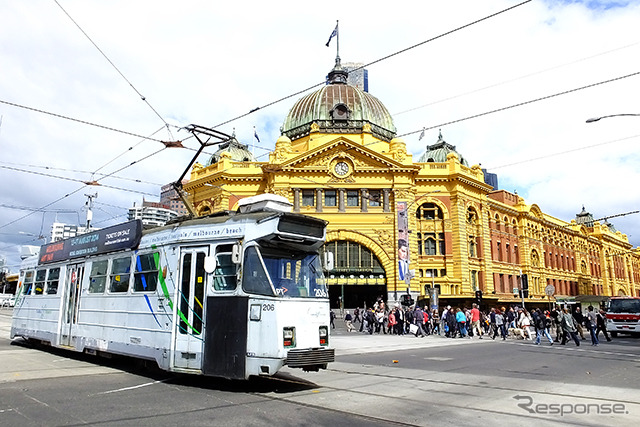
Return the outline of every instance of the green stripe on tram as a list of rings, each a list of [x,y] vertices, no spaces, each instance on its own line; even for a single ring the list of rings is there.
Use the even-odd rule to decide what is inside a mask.
[[[167,288],[165,280],[164,275],[160,266],[159,256],[159,252],[154,252],[154,261],[155,265],[158,270],[158,275],[161,286],[162,291],[164,295],[168,302],[170,308],[173,309],[173,303]],[[196,330],[188,321],[188,320],[180,309],[176,311],[184,323],[194,332],[199,335],[201,332]],[[152,249],[157,249],[157,245],[152,245]]]
[[[164,295],[168,302],[170,308],[173,309],[173,303],[167,288],[165,280],[164,275],[160,267],[159,256],[159,252],[154,252],[154,259],[155,265],[158,270],[158,275],[161,286],[162,291]],[[151,249],[158,249],[154,244]]]

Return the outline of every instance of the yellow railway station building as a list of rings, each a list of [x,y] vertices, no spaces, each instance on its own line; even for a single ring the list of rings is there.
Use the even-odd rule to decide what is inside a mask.
[[[483,307],[517,305],[546,307],[550,303],[601,304],[609,296],[627,295],[640,296],[640,248],[633,248],[627,237],[608,223],[595,221],[584,209],[568,222],[548,215],[516,194],[496,189],[485,181],[485,174],[479,165],[472,165],[441,137],[417,158],[407,151],[405,143],[397,134],[392,117],[380,100],[347,82],[347,73],[337,59],[325,86],[295,102],[284,122],[274,148],[266,161],[257,161],[246,146],[233,139],[221,145],[206,164],[195,163],[183,188],[197,215],[203,216],[226,210],[235,210],[239,199],[263,193],[270,193],[286,197],[292,203],[294,211],[328,221],[326,244],[323,249],[332,308],[370,306],[379,297],[392,305],[410,296],[415,302],[430,297],[433,304],[438,293],[439,305],[468,306],[480,296]]]

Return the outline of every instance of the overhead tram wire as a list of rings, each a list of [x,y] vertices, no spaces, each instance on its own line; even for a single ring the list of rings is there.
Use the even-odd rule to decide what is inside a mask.
[[[421,42],[395,52],[361,66],[353,69],[352,72],[380,62],[430,42],[451,34],[499,15],[531,2],[533,0],[527,0],[474,21]],[[258,111],[276,104],[283,101],[304,93],[310,90],[325,84],[327,82],[323,81],[309,87],[255,108],[246,113],[225,121],[213,126],[214,129],[240,119],[252,114]]]
[[[10,162],[0,162],[0,168],[3,164],[14,166],[21,166],[31,168],[51,170],[55,171],[70,172],[86,174],[96,174],[97,172],[88,171],[75,169],[59,168],[51,166],[43,166],[41,165],[27,164]],[[163,185],[158,183],[125,177],[119,177],[111,175],[110,178],[117,179],[158,186]],[[107,175],[102,173],[98,175]]]
[[[11,102],[0,99],[0,103],[37,112],[72,121],[96,127],[107,130],[158,142],[165,144],[167,146],[172,143],[122,130],[74,118]],[[447,32],[434,37],[371,62],[360,67],[355,70],[377,63],[442,37],[501,14],[530,2],[532,0],[528,0],[515,5]],[[250,115],[257,111],[268,107],[306,92],[317,87],[324,85],[326,81],[323,81],[306,88],[253,109],[248,112],[218,124],[212,128],[216,128]],[[140,93],[129,83],[138,94]],[[56,0],[57,5],[62,8]],[[191,138],[189,135],[185,140]]]
[[[515,108],[534,103],[540,101],[575,92],[608,83],[639,75],[640,71],[636,72],[614,78],[599,82],[564,91],[511,105],[458,119],[432,126],[405,133],[397,136],[398,137],[403,137],[434,129],[468,120]]]
[[[5,204],[0,204],[0,207],[9,209],[29,211],[40,212],[50,212],[58,214],[67,214],[76,213],[78,210],[66,209],[54,209],[44,210],[40,208],[36,208],[24,206],[11,205]]]
[[[145,195],[156,196],[156,194],[112,186],[102,184],[98,184],[97,181],[87,181],[80,179],[60,176],[38,172],[22,169],[5,166],[0,165],[0,168],[42,176],[75,182],[84,184],[88,186],[97,185],[102,187],[115,189]],[[106,174],[104,177],[98,178],[101,179],[105,178],[110,176]],[[135,161],[131,164],[126,166],[125,168],[130,166],[136,163]],[[150,157],[157,153],[153,153],[146,157]],[[165,149],[161,149],[161,151]]]
[[[42,110],[2,100],[0,100],[0,103],[37,112],[96,127],[137,137],[162,143],[167,147],[174,143],[162,141],[155,138],[147,137],[130,132],[120,130],[110,127]],[[531,2],[531,0],[527,0],[498,12],[460,27],[391,54],[367,64],[360,68],[372,65],[437,39],[470,26],[501,14],[505,12]],[[219,127],[249,115],[257,111],[298,95],[306,92],[325,83],[324,81],[307,88],[253,109],[246,113],[216,125],[214,128]],[[62,197],[44,206],[47,207],[55,203],[80,191],[83,187]],[[3,225],[0,225],[0,229],[5,227],[29,216],[30,214]],[[124,76],[120,73],[122,76],[141,97],[146,103],[146,100]],[[103,54],[117,71],[117,67]],[[57,1],[59,7],[64,11]],[[103,52],[96,46],[101,53]],[[163,122],[167,125],[163,118]],[[72,18],[67,14],[71,20]]]
[[[640,137],[640,134],[630,136],[616,139],[586,146],[582,146],[577,148],[554,153],[543,156],[533,158],[494,167],[487,167],[486,170],[495,170],[531,162],[545,159],[557,156],[562,155],[593,148],[622,141],[636,138]]]
[[[173,139],[173,136],[170,130],[170,125],[165,120],[148,101],[145,96],[141,94],[138,90],[126,77],[119,69],[91,38],[83,29],[60,4],[57,0],[53,0],[58,6],[73,23],[84,35],[117,72],[129,85],[136,93],[149,107],[164,124],[171,139]]]
[[[85,186],[83,186],[41,207],[38,211],[34,211],[27,214],[21,217],[9,222],[2,225],[0,225],[0,229],[1,229],[18,222],[32,215],[36,212],[44,210],[50,206],[74,194],[79,192],[85,188]]]
[[[434,41],[445,36],[452,34],[466,28],[502,14],[528,3],[533,0],[527,0],[489,15],[441,34],[396,52],[353,69],[352,72],[362,69],[395,56],[420,46],[429,42]]]
[[[85,185],[43,206],[37,211],[33,211],[14,220],[4,224],[0,225],[0,229],[16,223],[34,214],[35,212],[42,211],[48,207],[65,199],[79,192],[87,186],[92,185],[96,185],[98,181],[89,182],[63,177],[59,177],[49,174],[38,173],[33,171],[21,170],[4,166],[0,166],[0,167],[30,173],[68,180],[72,181],[81,182]],[[165,146],[164,148],[124,167],[114,173],[125,169],[162,151],[168,147]],[[103,185],[106,188],[111,188],[119,190],[151,195],[155,197],[155,194],[139,192],[137,191]],[[105,178],[107,176],[99,178],[100,180]]]
[[[393,117],[414,111],[437,104],[480,92],[524,79],[575,64],[625,49],[638,45],[640,43],[637,42],[630,44],[582,58],[533,72],[500,82],[455,95],[418,106],[392,114]]]
[[[144,142],[145,140],[146,139],[141,139],[138,143],[129,148],[125,151],[115,157],[103,165],[96,169],[93,173],[94,174],[96,173],[110,164],[119,158],[125,155],[125,154]],[[162,127],[161,127],[150,135],[151,136],[155,135],[157,133],[163,129]],[[110,174],[110,176],[112,175],[114,174]],[[166,149],[166,144],[165,147]]]
[[[148,137],[138,134],[91,122],[67,116],[19,104],[7,101],[0,99],[0,103],[7,105],[32,111],[75,122],[123,134],[157,142],[159,142],[165,145],[170,144],[175,144],[175,141],[169,142],[154,138]]]

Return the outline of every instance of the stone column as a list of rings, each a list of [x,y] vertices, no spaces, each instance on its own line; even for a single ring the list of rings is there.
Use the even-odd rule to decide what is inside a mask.
[[[299,212],[300,210],[300,189],[298,188],[294,188],[293,190],[294,196],[294,200],[293,204],[294,204],[293,208],[294,212]]]
[[[316,189],[316,212],[322,212],[323,200],[323,190],[321,189]]]

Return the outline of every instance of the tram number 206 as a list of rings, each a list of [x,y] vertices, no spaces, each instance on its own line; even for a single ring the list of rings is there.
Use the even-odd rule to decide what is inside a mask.
[[[275,305],[273,304],[263,304],[262,309],[264,311],[275,311]]]

